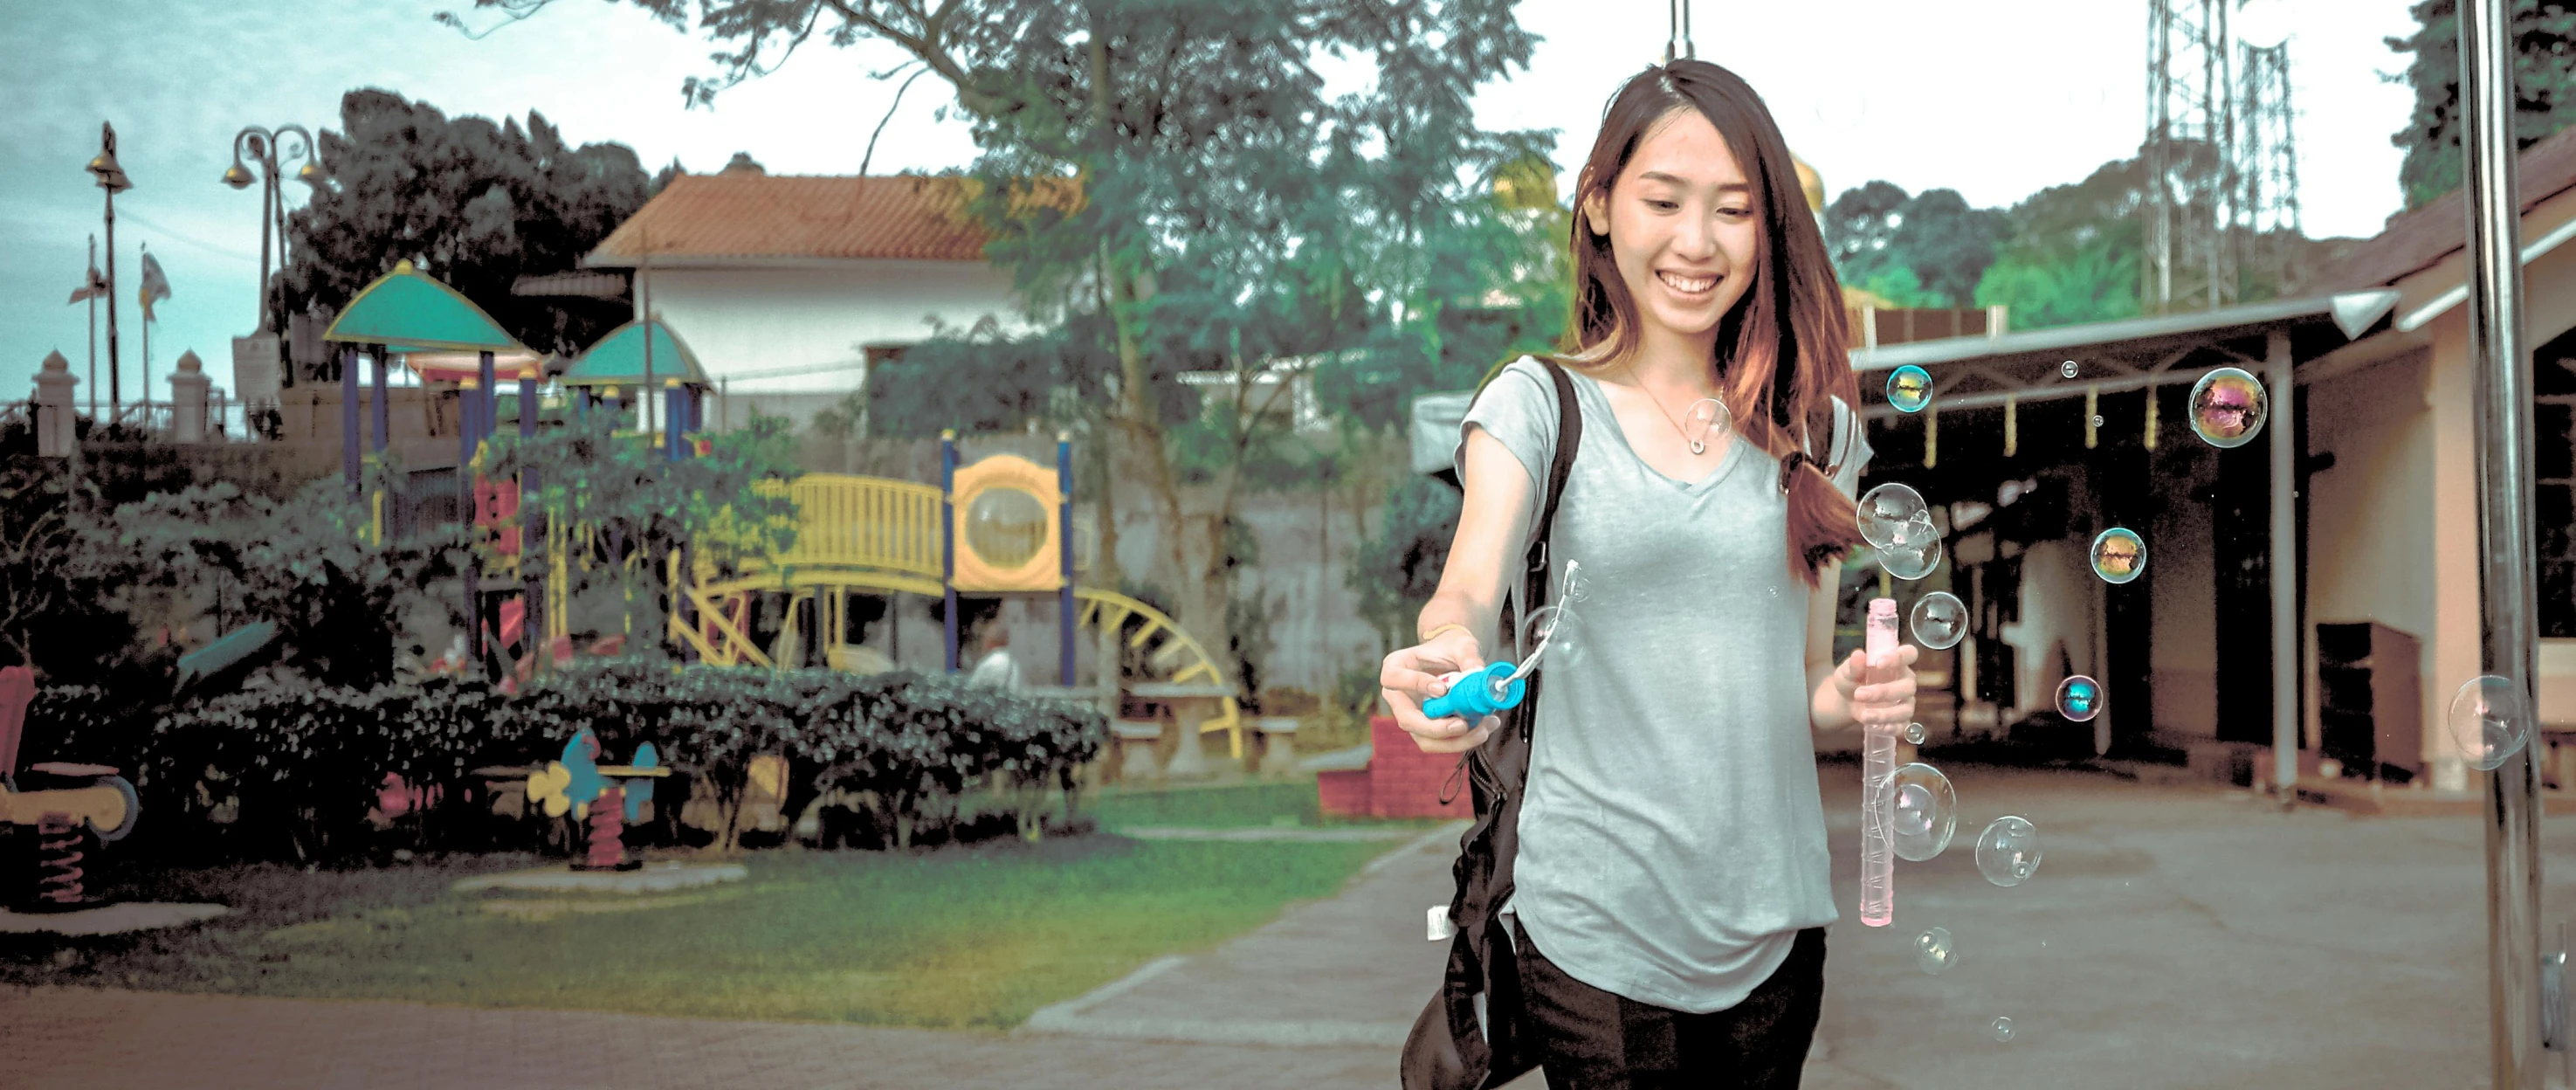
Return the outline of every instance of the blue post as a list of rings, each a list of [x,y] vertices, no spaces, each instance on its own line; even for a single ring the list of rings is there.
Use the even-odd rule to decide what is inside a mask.
[[[1071,459],[1069,432],[1059,432],[1056,466],[1060,493],[1059,532],[1060,573],[1059,604],[1060,636],[1060,685],[1070,688],[1075,682],[1076,630],[1074,583],[1074,556]]]
[[[944,610],[944,669],[952,674],[959,670],[959,634],[958,601],[954,584],[955,526],[953,504],[953,481],[957,458],[954,429],[944,429],[941,434],[942,548],[942,575]]]
[[[676,461],[681,458],[681,446],[680,437],[686,424],[683,415],[684,390],[677,379],[666,380],[664,410],[662,422],[665,430],[664,445],[667,460]]]
[[[358,401],[360,392],[356,345],[343,345],[339,353],[342,384],[342,426],[344,474],[351,501],[358,501],[361,493]]]
[[[526,563],[542,533],[543,524],[537,509],[538,478],[535,469],[523,469],[520,475],[520,505],[521,531],[520,548],[523,606],[523,647],[528,655],[542,655],[546,643],[542,626],[543,586],[540,570]],[[518,381],[518,435],[524,441],[532,439],[536,433],[539,374],[537,366],[522,367]]]
[[[380,457],[388,446],[389,432],[387,346],[377,344],[373,349],[372,384],[372,451]]]
[[[479,394],[478,412],[474,418],[477,423],[476,439],[478,443],[494,434],[497,412],[498,383],[496,382],[494,352],[484,351],[479,354],[478,364]]]
[[[467,378],[459,382],[458,417],[459,458],[456,469],[460,502],[460,520],[470,542],[476,537],[476,494],[473,462],[477,430],[476,411],[481,399],[475,379]],[[463,571],[468,660],[477,671],[481,669],[483,651],[477,561],[469,551]]]

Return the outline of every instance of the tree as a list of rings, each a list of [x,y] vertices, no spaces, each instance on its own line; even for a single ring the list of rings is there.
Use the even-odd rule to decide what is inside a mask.
[[[707,454],[672,461],[643,436],[619,433],[612,413],[596,412],[545,423],[528,439],[509,433],[496,436],[485,455],[484,472],[494,480],[516,480],[532,472],[539,486],[532,501],[541,531],[522,535],[518,559],[523,578],[542,578],[562,550],[567,602],[595,586],[614,586],[630,593],[663,578],[671,552],[686,544],[721,571],[792,546],[798,510],[782,485],[798,472],[787,455],[790,444],[785,418],[755,414],[747,426],[710,436]]]
[[[1827,208],[1823,218],[1829,250],[1844,281],[1889,299],[1898,306],[1958,307],[1968,305],[1978,283],[2012,226],[2001,210],[1972,208],[1955,189],[1933,189],[1909,198],[1903,189],[1885,181],[1872,181],[1841,194]]]
[[[2045,188],[2014,206],[2007,215],[2011,231],[1973,291],[1976,305],[2007,305],[2014,328],[2039,328],[2136,316],[2141,311],[2142,217],[2145,172],[2137,159],[2133,158],[2103,164],[2082,182]]]
[[[291,261],[281,273],[278,319],[314,307],[342,308],[355,293],[406,258],[474,301],[520,341],[540,351],[575,353],[632,316],[624,301],[512,295],[518,278],[568,271],[646,200],[647,178],[633,150],[613,142],[570,147],[542,116],[531,110],[523,127],[517,119],[449,118],[433,107],[373,88],[344,94],[340,130],[321,132],[318,151],[333,180],[290,218]]]
[[[690,79],[683,92],[696,102],[770,69],[787,52],[819,35],[838,46],[870,38],[893,44],[953,87],[981,148],[969,210],[989,228],[988,258],[1012,269],[1021,293],[1099,316],[1067,334],[1092,337],[1103,403],[1084,413],[1118,467],[1155,496],[1178,618],[1199,631],[1231,633],[1227,560],[1233,498],[1276,439],[1253,380],[1279,366],[1319,373],[1332,367],[1449,369],[1440,316],[1463,297],[1472,307],[1515,265],[1511,231],[1492,213],[1497,172],[1545,150],[1546,133],[1491,133],[1475,127],[1467,98],[1479,82],[1526,64],[1536,40],[1514,22],[1510,0],[1304,0],[1289,4],[1215,5],[1169,0],[765,0],[712,7],[699,28],[727,46],[718,75]],[[1379,77],[1371,89],[1328,102],[1308,61],[1320,51],[1368,53]],[[1185,371],[1222,371],[1235,395],[1212,415],[1166,389]],[[1214,487],[1214,512],[1184,512],[1180,489],[1194,481]],[[551,0],[477,0],[477,7],[525,19]],[[684,0],[634,0],[678,28],[688,25]],[[1470,381],[1490,359],[1453,369]]]
[[[2413,35],[2385,39],[2390,50],[2415,55],[2403,79],[2415,90],[2415,107],[2406,126],[2391,137],[2393,143],[2406,151],[2398,176],[2408,208],[2418,207],[2462,185],[2462,146],[2460,141],[2459,32],[2456,0],[2424,0],[2409,10],[2419,27]],[[2576,4],[2565,0],[2513,0],[2510,19],[2515,85],[2514,135],[2518,151],[2576,123]]]

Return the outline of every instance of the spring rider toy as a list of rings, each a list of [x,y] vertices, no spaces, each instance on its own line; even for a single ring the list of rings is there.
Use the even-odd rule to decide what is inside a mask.
[[[62,912],[97,907],[105,902],[83,890],[83,864],[90,841],[103,845],[123,838],[132,828],[141,808],[133,787],[111,766],[42,761],[19,772],[16,755],[35,687],[31,670],[23,665],[0,669],[0,824],[34,827],[36,839],[36,871],[33,884],[16,889],[10,908],[26,912]]]
[[[622,839],[625,823],[640,820],[640,806],[652,796],[651,779],[669,776],[670,769],[659,765],[657,752],[650,742],[640,744],[631,766],[598,766],[601,745],[588,729],[583,729],[567,742],[560,759],[531,775],[526,788],[527,801],[541,806],[548,817],[559,817],[570,811],[577,821],[587,821],[589,829],[587,855],[573,864],[574,870],[621,871],[640,869],[643,860],[627,858]]]

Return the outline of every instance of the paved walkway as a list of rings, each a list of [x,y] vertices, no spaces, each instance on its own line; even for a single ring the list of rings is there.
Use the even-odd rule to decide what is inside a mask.
[[[2483,863],[2475,818],[2358,818],[2313,808],[2282,814],[2266,799],[2216,788],[2143,786],[2093,775],[1960,771],[1958,840],[1936,861],[1899,865],[1896,926],[1868,930],[1847,919],[1832,928],[1823,1032],[1832,1054],[1808,1065],[1808,1088],[2139,1087],[2472,1087],[2485,1085]],[[704,1086],[725,1079],[769,1087],[1232,1088],[1393,1087],[1397,1044],[1438,976],[1442,947],[1425,940],[1424,909],[1447,898],[1454,827],[1392,850],[1334,899],[1293,906],[1268,926],[1202,955],[1167,960],[1046,1014],[1012,1035],[385,1004],[156,995],[80,989],[0,990],[0,1087],[208,1086]],[[2047,854],[2035,878],[2016,889],[1988,885],[1973,862],[1976,832],[2005,812],[2037,822]],[[1857,769],[1844,764],[1823,770],[1841,904],[1852,903]],[[2548,920],[2576,910],[2576,818],[2545,821]],[[1957,963],[1938,978],[1916,968],[1911,938],[1929,925],[1953,932]],[[1994,1017],[2017,1023],[2010,1044],[1990,1038]]]

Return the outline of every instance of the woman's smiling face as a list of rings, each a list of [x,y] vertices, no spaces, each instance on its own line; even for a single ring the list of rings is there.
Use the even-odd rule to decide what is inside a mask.
[[[1748,176],[1713,124],[1698,109],[1675,108],[1651,128],[1606,196],[1596,190],[1585,198],[1584,211],[1591,231],[1609,236],[1616,266],[1645,323],[1688,337],[1707,335],[1750,288],[1755,277],[1762,230],[1757,200]]]

